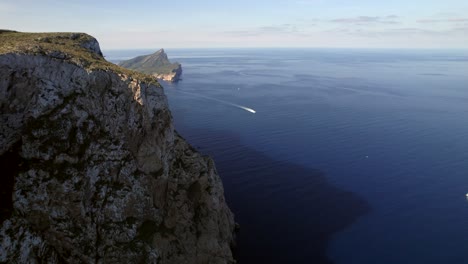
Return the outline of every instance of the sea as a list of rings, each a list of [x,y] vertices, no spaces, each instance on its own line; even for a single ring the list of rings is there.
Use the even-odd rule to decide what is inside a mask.
[[[181,63],[183,68],[182,80],[176,83],[163,83],[177,131],[200,152],[213,158],[224,185],[226,199],[240,226],[235,253],[239,263],[323,263],[346,264],[468,264],[468,50],[326,49],[275,49],[271,48],[239,49],[215,49],[165,49],[170,59]],[[137,56],[156,52],[152,50],[104,50],[107,59],[114,63]]]

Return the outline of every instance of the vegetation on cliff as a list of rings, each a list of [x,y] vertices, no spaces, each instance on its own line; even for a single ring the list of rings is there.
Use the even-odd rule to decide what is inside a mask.
[[[165,49],[161,49],[156,52],[152,54],[139,56],[125,61],[120,62],[119,65],[126,68],[138,71],[143,73],[150,74],[158,78],[171,81],[175,81],[178,80],[182,71],[181,64],[177,62],[173,63],[170,62],[167,55],[164,50]]]
[[[158,84],[157,79],[153,76],[144,74],[123,68],[116,65],[105,60],[96,39],[88,34],[82,33],[68,33],[64,32],[54,33],[29,33],[6,30],[0,30],[0,55],[4,54],[13,53],[37,55],[43,55],[67,61],[74,64],[85,68],[89,70],[109,70],[121,74],[152,84]]]

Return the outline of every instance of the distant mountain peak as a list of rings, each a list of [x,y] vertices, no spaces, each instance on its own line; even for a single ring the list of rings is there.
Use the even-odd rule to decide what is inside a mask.
[[[132,59],[120,62],[119,65],[123,67],[155,76],[157,78],[162,79],[168,81],[175,81],[179,80],[182,72],[181,64],[176,62],[175,63],[171,63],[168,58],[167,54],[165,52],[163,48],[151,54],[139,56]]]

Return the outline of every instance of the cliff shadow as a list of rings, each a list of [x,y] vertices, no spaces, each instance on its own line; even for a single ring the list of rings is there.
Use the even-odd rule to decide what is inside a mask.
[[[360,216],[368,212],[370,208],[367,202],[355,194],[333,186],[327,181],[327,177],[321,170],[313,169],[287,162],[275,160],[262,153],[241,144],[234,135],[215,131],[196,131],[187,128],[180,131],[182,136],[189,134],[188,141],[204,154],[210,155],[215,161],[217,169],[223,181],[227,202],[234,214],[236,222],[240,224],[240,229],[237,234],[237,245],[235,249],[235,257],[241,264],[258,263],[332,263],[327,255],[327,245],[334,234],[349,226]],[[202,143],[195,135],[204,135],[198,138],[205,138]],[[213,141],[205,140],[212,137]]]
[[[2,171],[0,179],[0,228],[2,225],[4,220],[8,219],[11,215],[13,211],[13,195],[15,179],[16,175],[19,173],[22,160],[20,156],[21,142],[22,141],[18,141],[10,147],[11,148],[1,155],[0,156],[0,167]]]

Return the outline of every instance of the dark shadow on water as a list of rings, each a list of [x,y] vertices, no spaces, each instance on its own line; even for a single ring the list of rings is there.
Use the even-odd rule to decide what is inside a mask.
[[[328,183],[323,172],[286,162],[277,161],[261,153],[244,146],[233,136],[222,132],[204,131],[195,131],[191,129],[179,129],[182,135],[186,137],[189,142],[199,148],[200,153],[211,155],[216,163],[217,169],[223,180],[226,198],[231,209],[235,214],[236,222],[240,223],[240,229],[237,242],[236,257],[240,263],[332,263],[326,255],[327,247],[332,235],[349,226],[360,216],[369,211],[369,206],[364,200],[354,194],[335,187]]]

